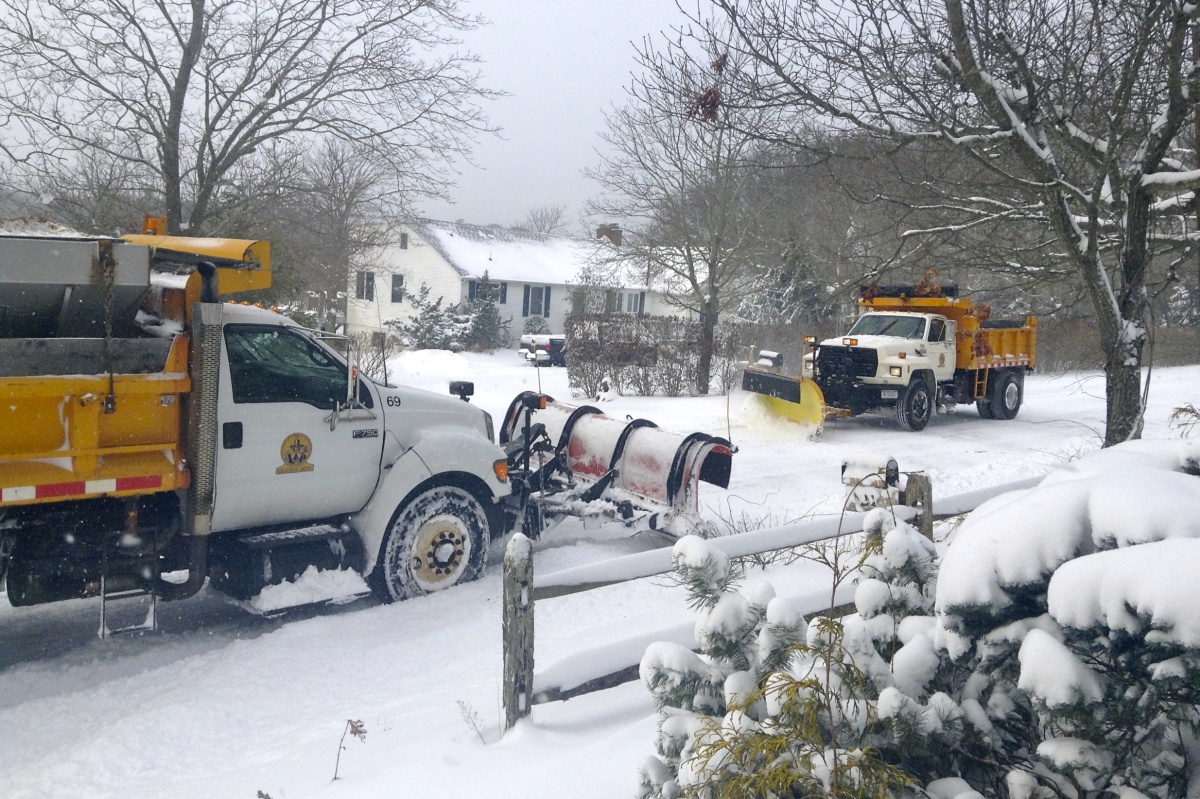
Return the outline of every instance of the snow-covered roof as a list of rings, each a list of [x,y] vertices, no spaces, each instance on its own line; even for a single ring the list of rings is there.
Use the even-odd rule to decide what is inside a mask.
[[[583,282],[582,275],[596,247],[592,242],[567,237],[493,226],[482,226],[421,219],[412,226],[464,277],[481,278],[486,270],[491,280],[558,285],[579,285]]]

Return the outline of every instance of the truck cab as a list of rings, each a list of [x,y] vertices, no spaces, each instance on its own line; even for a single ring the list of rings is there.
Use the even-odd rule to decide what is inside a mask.
[[[956,358],[956,323],[939,314],[918,313],[870,312],[861,315],[845,336],[823,340],[814,352],[806,353],[803,366],[805,377],[818,379],[828,404],[847,408],[855,415],[871,408],[896,404],[915,375],[926,380],[932,398],[936,388],[953,380]]]
[[[211,525],[212,533],[265,528],[267,532],[283,524],[342,522],[362,540],[364,574],[378,573],[378,587],[385,598],[401,598],[413,589],[434,590],[481,566],[489,538],[505,529],[500,501],[510,490],[497,463],[505,461],[503,452],[495,446],[492,420],[486,412],[452,397],[378,383],[355,374],[356,370],[322,333],[305,330],[284,316],[251,306],[228,304],[221,307],[222,352],[217,407],[220,434],[216,450]],[[407,587],[393,584],[398,577],[384,561],[393,514],[412,500],[411,493],[423,485],[459,488],[480,506],[471,515],[483,514],[476,541],[462,529],[452,534],[456,544],[440,556],[431,542],[427,578]],[[261,585],[230,586],[236,593],[250,593]]]
[[[370,585],[385,602],[434,591],[480,574],[491,539],[506,529],[502,501],[509,493],[506,456],[494,443],[493,423],[488,413],[453,397],[378,383],[358,373],[350,340],[306,329],[274,311],[233,303],[210,305],[196,335],[211,337],[214,324],[219,330],[220,359],[215,389],[219,435],[215,444],[211,494],[195,503],[213,540],[213,584],[237,598],[249,598],[274,579],[275,565],[262,559],[264,550],[280,549],[281,561],[316,562],[328,547],[342,555],[345,564],[368,577]],[[210,373],[193,375],[202,384],[213,380]],[[307,544],[309,555],[296,556]]]

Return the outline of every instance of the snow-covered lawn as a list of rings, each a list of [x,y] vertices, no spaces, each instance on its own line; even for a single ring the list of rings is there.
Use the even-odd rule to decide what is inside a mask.
[[[321,796],[372,797],[626,797],[635,791],[638,765],[651,751],[657,718],[650,695],[639,682],[564,702],[537,705],[531,719],[500,738],[500,559],[504,542],[496,543],[483,579],[442,594],[386,607],[365,599],[339,607],[301,610],[274,620],[253,616],[207,590],[193,600],[160,607],[160,633],[97,640],[97,602],[76,601],[18,611],[0,599],[0,797],[256,797],[258,791],[275,799]],[[729,491],[701,487],[708,519],[769,526],[838,510],[844,496],[838,473],[842,460],[861,454],[892,454],[904,470],[923,470],[941,497],[1039,474],[1099,447],[1104,418],[1103,379],[1097,374],[1031,377],[1026,384],[1026,404],[1013,422],[981,420],[972,409],[936,418],[924,433],[902,433],[887,419],[868,417],[831,423],[818,441],[808,441],[794,426],[764,418],[746,396],[697,398],[618,398],[602,406],[610,416],[644,416],[681,433],[700,430],[730,437],[738,447]],[[584,650],[676,628],[694,621],[683,590],[664,578],[651,578],[539,603],[536,614],[538,672]],[[569,398],[565,369],[534,370],[507,351],[490,356],[408,356],[392,364],[407,373],[392,378],[444,392],[449,378],[475,380],[475,402],[500,420],[509,402],[521,390],[540,388],[561,399]],[[670,543],[659,536],[565,524],[535,545],[535,569],[543,573]],[[1200,367],[1157,370],[1153,373],[1146,436],[1177,437],[1167,424],[1173,407],[1197,400]],[[764,574],[784,596],[821,590],[823,575],[813,565],[774,566]],[[347,735],[337,782],[331,781],[340,740],[349,718],[363,721],[365,742]]]

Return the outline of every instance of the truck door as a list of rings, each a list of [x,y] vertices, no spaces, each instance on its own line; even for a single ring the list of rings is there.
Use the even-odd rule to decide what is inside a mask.
[[[345,404],[347,367],[323,347],[301,332],[277,325],[229,324],[225,326],[218,408],[218,429],[213,526],[215,531],[325,518],[361,510],[373,492],[379,475],[383,438],[381,413],[368,381],[362,381],[360,399],[371,408],[342,413],[331,430],[331,417],[338,402]]]
[[[954,333],[954,323],[936,316],[931,319],[929,327],[929,356],[937,381],[940,382],[952,379],[955,368],[956,358],[956,337]]]

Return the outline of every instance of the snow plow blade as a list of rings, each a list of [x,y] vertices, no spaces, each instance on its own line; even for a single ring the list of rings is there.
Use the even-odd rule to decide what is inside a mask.
[[[686,435],[665,431],[646,419],[624,420],[610,418],[593,406],[573,406],[533,392],[525,392],[512,401],[498,436],[509,455],[509,473],[514,489],[512,515],[522,522],[524,532],[534,537],[558,518],[569,516],[608,519],[633,527],[661,529],[681,536],[698,528],[698,483],[702,481],[724,488],[729,486],[733,450],[728,440],[703,433]]]
[[[802,424],[820,428],[823,424],[825,413],[824,395],[817,383],[810,379],[794,377],[749,367],[744,370],[742,382],[743,390],[757,394],[762,407],[773,416]]]

